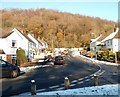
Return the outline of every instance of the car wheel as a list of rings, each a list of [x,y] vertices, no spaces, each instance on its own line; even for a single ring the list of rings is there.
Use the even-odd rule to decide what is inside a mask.
[[[11,77],[13,78],[17,77],[18,74],[16,70],[14,70],[13,72],[12,70]]]

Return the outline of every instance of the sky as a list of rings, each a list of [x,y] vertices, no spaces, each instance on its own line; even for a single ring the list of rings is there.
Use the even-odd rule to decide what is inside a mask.
[[[34,2],[17,2],[13,1],[15,2],[2,2],[0,8],[1,9],[19,8],[22,9],[31,9],[42,8],[51,9],[63,12],[70,12],[70,13],[83,15],[95,17],[100,17],[100,18],[109,20],[117,22],[118,20],[118,2],[94,2],[96,1],[92,2],[94,1],[90,2],[80,2],[76,1],[70,2],[36,2],[38,1]]]

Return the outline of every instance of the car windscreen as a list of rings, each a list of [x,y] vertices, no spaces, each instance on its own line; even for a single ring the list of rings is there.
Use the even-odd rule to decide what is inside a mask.
[[[0,61],[0,67],[5,67],[9,65],[5,62],[6,61],[1,60]]]
[[[59,56],[54,58],[56,59],[54,60],[63,60],[63,57]]]

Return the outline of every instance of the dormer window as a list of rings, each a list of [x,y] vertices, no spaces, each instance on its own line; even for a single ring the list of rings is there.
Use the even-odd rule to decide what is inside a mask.
[[[12,47],[16,47],[17,45],[16,44],[16,40],[12,40]]]

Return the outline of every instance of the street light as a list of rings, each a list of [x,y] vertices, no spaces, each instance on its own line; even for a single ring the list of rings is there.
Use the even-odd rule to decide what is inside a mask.
[[[84,24],[84,35],[86,32],[86,24]]]

